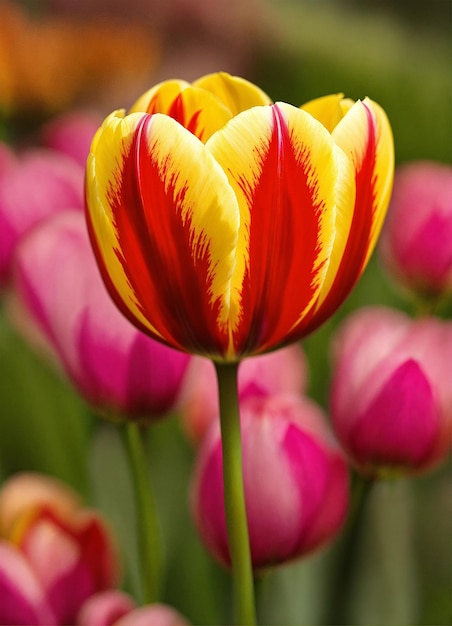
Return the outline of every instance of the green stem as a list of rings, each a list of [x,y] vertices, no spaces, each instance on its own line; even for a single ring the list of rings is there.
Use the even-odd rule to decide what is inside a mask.
[[[142,591],[142,600],[145,605],[159,600],[161,580],[162,552],[159,526],[149,473],[149,468],[139,426],[133,422],[128,422],[125,426],[124,441],[126,449],[134,487],[136,506],[138,554],[140,562],[140,568]]]
[[[366,478],[354,472],[352,488],[352,499],[348,521],[339,548],[338,561],[335,565],[336,569],[333,578],[332,589],[328,603],[328,609],[330,614],[326,616],[325,624],[334,624],[338,626],[347,624],[351,585],[355,568],[359,542],[361,538],[361,529],[367,501],[375,481],[370,478]]]
[[[232,571],[236,615],[237,623],[251,626],[256,624],[256,616],[253,575],[246,511],[243,477],[241,436],[238,398],[237,377],[238,363],[221,364],[216,363],[219,393],[223,462],[224,495],[228,538]]]

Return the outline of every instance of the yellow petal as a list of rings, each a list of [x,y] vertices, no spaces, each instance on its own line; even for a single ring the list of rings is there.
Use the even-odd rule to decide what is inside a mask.
[[[223,72],[219,72],[204,76],[194,82],[192,86],[201,88],[210,92],[218,97],[231,112],[232,117],[243,111],[255,106],[271,104],[271,100],[267,94],[254,84],[242,78],[229,75],[228,73]]]

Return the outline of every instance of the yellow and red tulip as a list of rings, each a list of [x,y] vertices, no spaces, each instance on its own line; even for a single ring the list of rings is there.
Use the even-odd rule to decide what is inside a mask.
[[[388,204],[393,178],[393,144],[390,126],[381,107],[369,99],[353,103],[339,95],[327,96],[299,108],[283,103],[274,103],[257,87],[239,78],[220,73],[206,76],[191,84],[181,81],[165,81],[144,94],[126,115],[124,111],[113,112],[104,122],[93,140],[87,166],[87,217],[93,245],[106,285],[120,309],[139,329],[174,348],[197,353],[222,361],[265,352],[305,336],[330,316],[343,301],[363,271],[376,242]]]

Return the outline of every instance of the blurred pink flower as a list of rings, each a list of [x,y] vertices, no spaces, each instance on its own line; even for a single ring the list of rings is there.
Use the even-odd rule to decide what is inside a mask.
[[[84,603],[79,611],[76,623],[82,626],[112,626],[123,616],[135,609],[136,605],[131,596],[121,591],[113,589],[99,592],[89,597]]]
[[[190,356],[167,347],[149,338],[136,329],[117,309],[109,297],[101,279],[90,244],[83,213],[76,211],[67,211],[42,222],[18,247],[13,284],[20,304],[31,320],[45,335],[57,354],[70,378],[85,397],[95,406],[113,417],[157,418],[168,412],[175,405]]]
[[[250,397],[263,397],[278,393],[301,393],[305,391],[307,383],[307,364],[304,352],[298,343],[288,347],[266,354],[245,359],[240,364],[238,381],[240,402]],[[208,359],[201,357],[193,357],[185,378],[181,402],[181,415],[188,434],[195,443],[200,443],[212,422],[219,420],[218,384],[213,363]]]
[[[452,166],[428,161],[420,161],[405,164],[399,167],[396,173],[392,199],[380,242],[381,258],[389,273],[412,291],[424,296],[437,297],[452,290]]]
[[[57,152],[45,149],[35,149],[26,151],[20,155],[15,155],[5,146],[0,146],[0,284],[9,280],[12,258],[16,247],[22,236],[43,219],[61,210],[70,208],[83,211],[84,203],[84,192],[83,188],[84,174],[83,168],[71,158]]]
[[[82,607],[77,622],[81,626],[187,626],[188,622],[172,607],[158,603],[137,608],[132,598],[123,592],[115,590],[109,590],[91,596]]]
[[[429,468],[447,455],[452,445],[452,390],[450,369],[452,361],[452,322],[434,318],[412,320],[401,312],[381,307],[367,307],[352,314],[339,330],[334,345],[334,367],[331,394],[331,413],[336,434],[353,463],[363,472],[376,475],[387,472],[413,473]]]
[[[330,540],[339,532],[345,519],[348,506],[348,468],[341,451],[329,431],[323,414],[319,407],[311,401],[300,396],[287,394],[246,400],[241,403],[241,423],[245,496],[253,567],[257,569],[286,562],[309,552]],[[193,515],[201,537],[214,556],[225,565],[230,562],[223,497],[222,455],[219,425],[214,423],[201,446],[192,485],[191,500]]]
[[[46,125],[42,127],[40,134],[42,142],[46,147],[59,152],[68,156],[75,160],[81,167],[85,168],[87,158],[91,142],[102,121],[102,117],[93,111],[83,110],[72,110],[56,117],[49,121]]]
[[[105,523],[95,512],[81,506],[77,497],[68,487],[51,478],[30,474],[18,474],[7,481],[0,492],[0,507],[2,518],[0,549],[0,624],[32,624],[39,626],[74,623],[81,604],[92,594],[117,584],[119,573],[116,550],[110,532]]]

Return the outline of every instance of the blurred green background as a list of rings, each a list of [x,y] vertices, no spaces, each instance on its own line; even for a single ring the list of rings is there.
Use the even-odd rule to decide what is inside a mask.
[[[422,158],[452,163],[451,4],[448,0],[397,1],[359,0],[316,1],[276,0],[252,3],[259,27],[247,43],[243,74],[260,85],[274,99],[299,104],[326,93],[341,92],[354,99],[370,96],[385,108],[394,129],[397,163]],[[125,586],[133,592],[138,588],[133,524],[133,501],[129,476],[116,427],[96,420],[72,388],[34,354],[16,334],[3,306],[0,319],[0,357],[1,361],[0,474],[2,478],[20,470],[36,470],[58,476],[79,490],[90,504],[101,507],[117,530],[126,562]],[[349,624],[452,624],[452,470],[450,461],[437,471],[420,478],[379,484],[372,493],[359,542],[358,561],[353,580]],[[156,486],[167,559],[165,600],[173,604],[195,624],[224,624],[230,614],[229,578],[204,551],[189,520],[187,488],[194,452],[182,433],[176,414],[149,429],[148,438],[150,472]],[[260,622],[264,624],[321,624],[329,610],[329,588],[341,541],[307,559],[267,574],[258,584]],[[364,304],[386,304],[412,312],[412,305],[384,276],[376,255],[351,297],[331,321],[304,342],[310,365],[310,394],[326,408],[328,401],[329,367],[328,345],[335,327],[346,314]],[[3,116],[4,135],[10,138],[39,123],[46,115],[10,111]],[[177,72],[177,56],[166,41],[161,52],[161,64],[149,78],[150,85],[163,71],[168,56]],[[451,317],[452,303],[445,303],[440,315]],[[236,66],[228,67],[227,46],[221,69],[237,71]],[[187,73],[199,74],[196,64]],[[29,3],[35,11],[43,3]],[[131,104],[138,93],[130,93]]]

